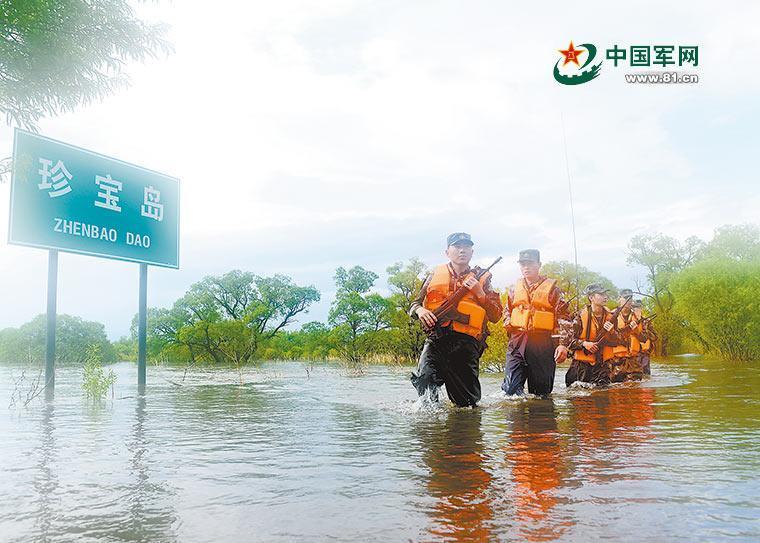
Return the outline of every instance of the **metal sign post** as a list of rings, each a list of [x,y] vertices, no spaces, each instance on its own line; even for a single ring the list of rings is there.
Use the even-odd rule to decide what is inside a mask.
[[[58,250],[140,263],[138,322],[138,385],[145,387],[146,377],[147,265],[179,268],[179,179],[16,128],[14,139],[13,170],[11,187],[9,243],[48,249],[49,255],[46,374],[46,387],[54,388],[57,263]],[[106,288],[110,287],[107,276],[103,280]]]
[[[58,250],[50,249],[48,255],[48,273],[47,296],[47,307],[46,354],[45,377],[45,388],[48,394],[54,389],[55,379],[55,358],[56,336],[57,284]]]
[[[146,350],[147,336],[146,332],[147,314],[147,272],[148,268],[147,264],[140,264],[139,294],[138,313],[138,387],[144,389],[146,382]]]

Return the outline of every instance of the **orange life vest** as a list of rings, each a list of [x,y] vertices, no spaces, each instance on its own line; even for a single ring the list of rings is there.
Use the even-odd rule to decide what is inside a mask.
[[[617,330],[624,332],[629,338],[627,345],[619,345],[612,348],[616,357],[627,357],[637,355],[641,350],[641,344],[636,335],[642,333],[642,325],[638,321],[635,329],[631,329],[629,326],[631,319],[636,319],[632,311],[627,318],[621,312],[618,316]]]
[[[480,340],[483,335],[484,324],[486,319],[486,311],[478,302],[476,297],[469,291],[457,305],[457,311],[464,316],[461,320],[468,320],[464,322],[455,319],[440,323],[442,327],[450,325],[454,331],[464,333]],[[451,276],[448,264],[436,266],[427,289],[423,305],[427,310],[434,311],[453,293],[451,285]],[[486,274],[479,280],[483,287],[491,274]],[[462,276],[454,288],[459,286],[466,276]]]
[[[556,322],[555,309],[549,301],[549,295],[557,281],[550,279],[545,279],[531,292],[524,278],[516,283],[510,318],[510,326],[529,331],[535,330],[554,331]]]
[[[597,327],[596,319],[592,318],[592,311],[588,305],[581,310],[580,315],[582,325],[582,329],[580,339],[583,341],[595,341],[600,334]],[[596,357],[595,353],[588,353],[583,349],[578,349],[573,356],[575,360],[586,362],[592,365],[596,363]],[[605,344],[602,348],[602,360],[606,361],[614,358],[613,348]],[[603,322],[606,322],[610,317],[610,312],[604,307]]]

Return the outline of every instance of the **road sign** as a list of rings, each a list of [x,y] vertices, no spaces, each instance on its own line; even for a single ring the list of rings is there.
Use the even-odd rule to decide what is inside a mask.
[[[71,252],[173,268],[179,268],[179,179],[22,130],[15,130],[11,193],[9,243]]]

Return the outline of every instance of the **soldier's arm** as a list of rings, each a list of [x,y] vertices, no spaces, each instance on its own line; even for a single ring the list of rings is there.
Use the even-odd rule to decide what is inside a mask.
[[[569,305],[564,302],[564,294],[560,288],[555,284],[549,294],[549,303],[555,308],[555,312],[558,322],[560,319],[565,320],[571,320],[572,317],[569,309]]]
[[[502,316],[503,326],[509,330],[511,319],[511,313],[513,306],[514,293],[514,289],[510,288],[507,292],[506,303],[503,310]]]
[[[609,346],[613,346],[620,345],[622,346],[627,345],[627,342],[624,329],[620,329],[617,327],[617,323],[613,323],[613,329],[608,332],[605,337],[603,343]]]
[[[572,337],[569,342],[568,348],[574,351],[579,350],[583,348],[583,339],[581,338],[582,330],[582,323],[580,314],[576,315],[572,322]]]
[[[570,348],[574,338],[574,323],[572,320],[564,319],[558,319],[557,324],[558,327],[559,343],[560,346],[564,346]]]
[[[417,297],[413,301],[410,307],[409,314],[412,318],[418,318],[416,311],[423,306],[425,296],[430,282],[432,278],[432,274],[429,274],[425,279]]]
[[[494,291],[491,285],[491,279],[489,278],[485,283],[483,288],[485,292],[486,296],[483,306],[485,310],[489,321],[494,323],[498,322],[502,315],[503,310],[500,298],[498,293]]]

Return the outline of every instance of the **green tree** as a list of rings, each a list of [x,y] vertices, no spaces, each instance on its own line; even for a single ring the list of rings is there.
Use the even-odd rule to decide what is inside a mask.
[[[321,322],[313,321],[303,325],[300,331],[304,339],[303,344],[304,356],[309,359],[327,359],[337,353],[334,346],[330,340],[330,330],[328,326]]]
[[[208,276],[191,286],[186,294],[176,302],[171,309],[150,309],[147,321],[149,352],[153,349],[162,356],[171,359],[209,362],[214,364],[233,363],[238,369],[253,359],[262,340],[268,340],[296,321],[296,317],[307,310],[310,305],[320,299],[320,293],[312,286],[305,287],[294,284],[290,278],[279,274],[271,277],[261,277],[248,272],[234,270],[220,276]],[[132,333],[136,338],[136,317],[133,321]]]
[[[388,350],[398,359],[413,362],[418,359],[422,350],[426,336],[417,319],[409,315],[411,305],[419,294],[427,270],[423,262],[417,258],[413,258],[405,265],[400,261],[386,268],[391,294],[389,298],[393,308],[389,317],[389,341]]]
[[[149,24],[137,18],[131,2],[124,0],[0,0],[0,109],[9,121],[34,130],[42,117],[74,110],[77,106],[101,99],[129,82],[124,67],[128,61],[138,61],[170,52],[171,47],[165,38],[167,27],[162,24]]]
[[[137,360],[137,341],[128,336],[123,336],[113,344],[116,354],[117,360],[122,361],[131,361],[133,362]]]
[[[9,327],[0,331],[0,362],[7,363],[18,363],[22,362],[33,363],[37,363],[44,359],[44,342],[40,345],[35,339],[26,335],[18,328]]]
[[[324,360],[336,357],[338,354],[333,343],[330,328],[322,322],[313,321],[305,324],[298,331],[286,331],[279,333],[271,338],[263,339],[260,345],[258,355],[266,359],[305,360]]]
[[[116,381],[116,376],[112,368],[106,373],[102,364],[102,354],[99,345],[95,344],[89,346],[85,352],[82,371],[82,386],[88,398],[99,401],[105,395],[110,387],[113,395],[113,386]]]
[[[504,328],[502,318],[496,323],[489,323],[489,335],[487,339],[487,347],[481,357],[481,371],[496,373],[503,373],[505,367],[507,347],[509,337],[507,332]],[[506,305],[507,292],[502,293],[495,289],[499,293],[503,305]]]
[[[752,224],[742,225],[725,225],[716,229],[712,240],[704,246],[697,256],[697,260],[720,259],[738,262],[752,262],[760,261],[760,226]]]
[[[363,358],[377,347],[378,332],[388,328],[392,307],[391,302],[378,294],[369,292],[379,275],[358,265],[349,270],[339,267],[334,277],[337,288],[336,295],[329,313],[329,322],[333,327],[332,336],[345,360],[355,369],[359,368]]]
[[[658,233],[634,236],[629,243],[627,260],[629,265],[638,265],[644,267],[646,274],[644,283],[637,281],[636,291],[645,297],[648,309],[658,314],[657,328],[660,339],[657,347],[660,354],[666,355],[677,350],[689,335],[698,337],[696,330],[688,326],[674,311],[675,298],[670,288],[670,282],[677,274],[693,263],[704,247],[704,242],[696,237],[689,237],[682,243],[674,238]]]
[[[699,262],[682,271],[672,280],[671,288],[676,301],[676,309],[689,325],[695,328],[711,349],[730,360],[760,360],[760,260],[738,262],[731,259],[716,259]]]
[[[576,268],[574,264],[567,261],[551,261],[542,265],[541,270],[541,274],[557,281],[557,286],[564,292],[566,300],[576,299],[570,307],[581,307],[587,303],[587,301],[583,293],[586,286],[592,283],[597,283],[610,290],[610,298],[617,298],[618,289],[611,280],[599,273],[579,265],[576,273]],[[580,288],[580,294],[577,293]]]
[[[93,321],[86,321],[78,317],[65,314],[58,314],[56,322],[56,364],[63,366],[81,366],[87,358],[88,349],[94,345],[99,349],[100,361],[105,364],[114,363],[117,359],[116,352],[106,335],[104,325]],[[0,362],[20,362],[41,363],[45,360],[46,344],[46,315],[41,314],[17,329],[7,329],[0,332]]]

